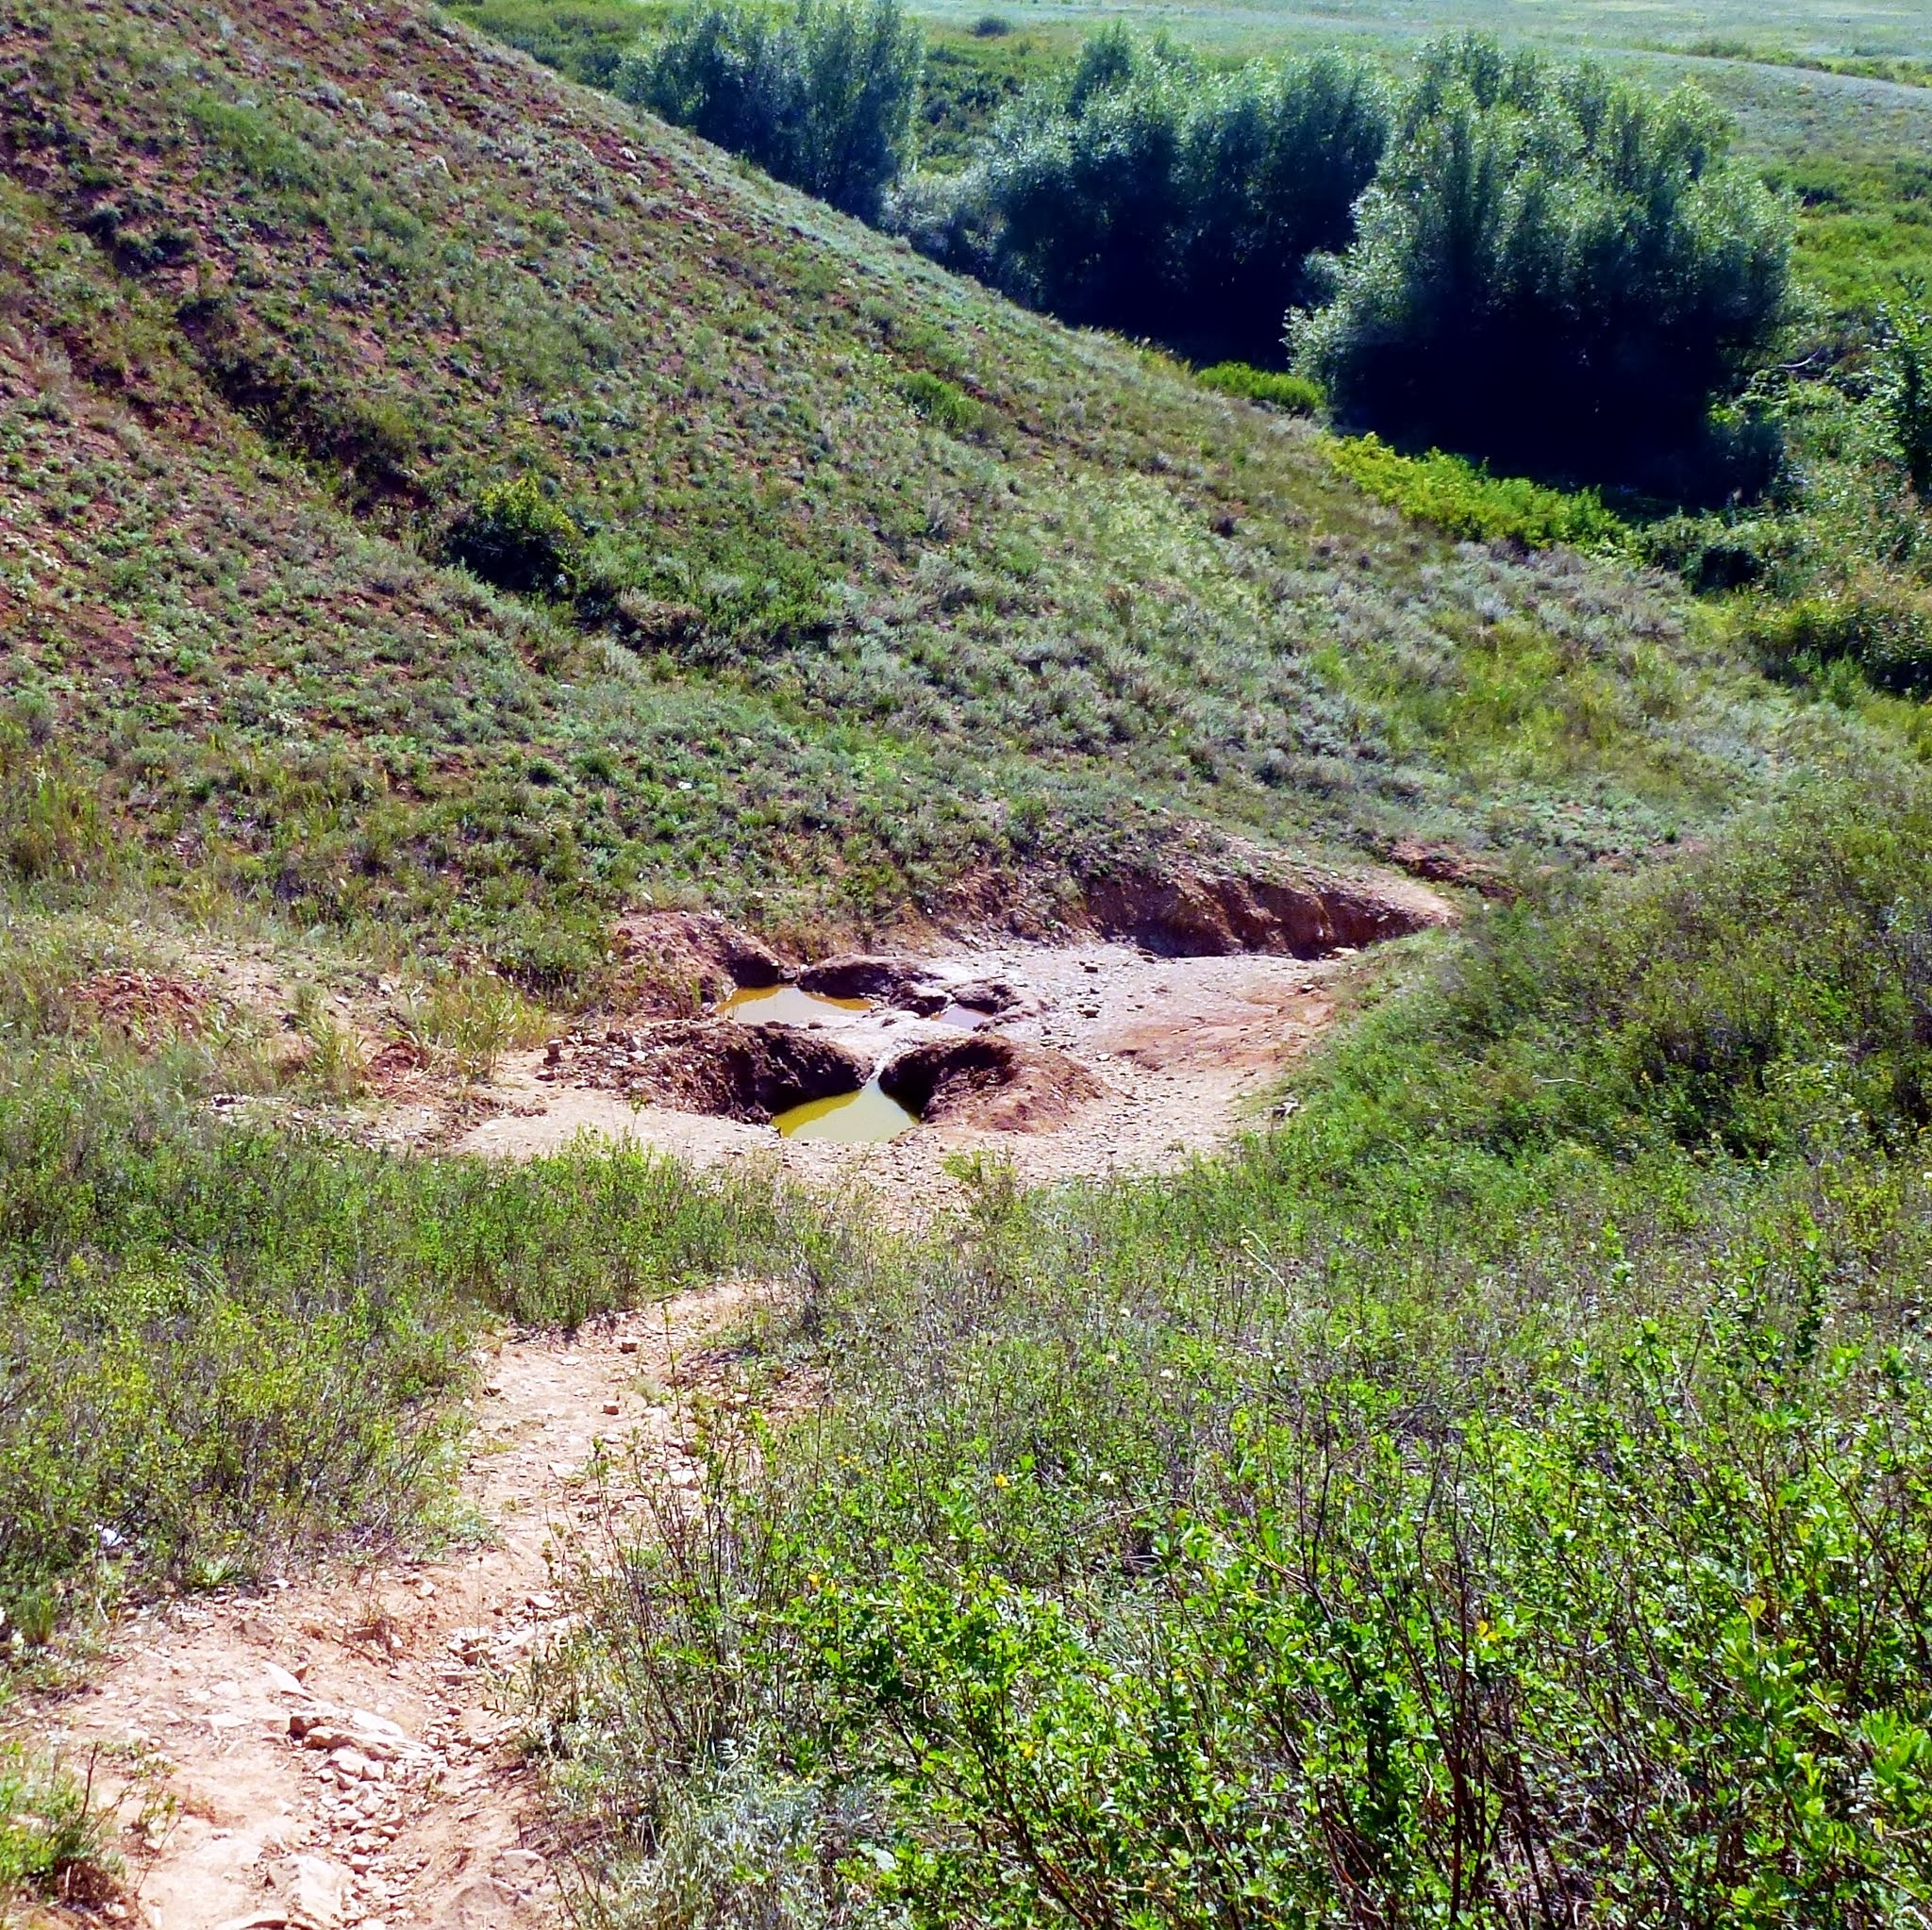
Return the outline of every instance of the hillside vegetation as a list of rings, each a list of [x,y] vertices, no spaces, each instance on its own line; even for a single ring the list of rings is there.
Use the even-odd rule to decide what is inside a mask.
[[[1324,429],[1307,379],[1178,360],[1029,312],[766,175],[423,6],[305,0],[0,0],[0,1898],[107,1895],[109,1820],[34,1745],[99,1655],[74,1637],[173,1592],[286,1580],[325,1551],[419,1549],[482,1531],[450,1506],[479,1345],[509,1329],[554,1334],[713,1281],[764,1308],[710,1364],[739,1393],[691,1410],[701,1484],[558,1555],[554,1647],[521,1647],[522,1744],[584,1922],[675,1930],[1436,1925],[1889,1926],[1932,1910],[1932,1404],[1924,1323],[1932,1051],[1928,323],[1909,300],[1766,386],[1789,454],[1763,497],[1679,517]],[[588,1140],[526,1164],[394,1150],[351,1004],[470,1101],[505,1053],[570,1027],[609,1044],[642,989],[615,922],[647,905],[716,908],[799,954],[951,925],[1033,933],[1202,867],[1260,874],[1375,859],[1437,878],[1462,922],[1327,965],[1344,1021],[1238,1147],[1171,1173],[1025,1190],[996,1158],[954,1158],[942,1203],[810,1194],[758,1161],[710,1173]],[[548,53],[603,86],[644,63],[621,8],[547,9]],[[1576,97],[1531,62],[1485,140],[1577,156]],[[808,4],[752,49],[789,86],[828,16]],[[1186,125],[1201,149],[1273,107],[1246,81]],[[1381,111],[1380,81],[1324,67],[1334,101]],[[1694,146],[1703,111],[1617,99]],[[1374,333],[1375,280],[1361,262],[1341,320]],[[1577,191],[1599,237],[1628,183]],[[1421,175],[1429,116],[1390,123]]]
[[[194,873],[306,922],[397,923],[434,943],[468,942],[553,990],[593,975],[603,911],[627,895],[706,874],[716,897],[764,921],[874,921],[957,895],[1039,905],[1203,820],[1280,841],[1380,844],[1400,830],[1483,846],[1633,854],[1764,784],[1762,698],[1687,637],[1680,599],[1624,571],[1461,551],[1368,505],[1302,429],[1196,390],[1161,360],[1048,326],[427,15],[394,9],[348,38],[302,8],[252,8],[225,37],[197,13],[14,7],[8,44],[6,455],[8,691],[26,731],[52,734],[106,820],[126,823],[159,876]],[[534,491],[569,567],[501,587],[441,563],[493,489]]]

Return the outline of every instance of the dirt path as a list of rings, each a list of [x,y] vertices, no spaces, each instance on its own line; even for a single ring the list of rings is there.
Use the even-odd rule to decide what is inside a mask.
[[[38,1739],[64,1742],[73,1760],[100,1746],[96,1786],[136,1789],[123,1812],[133,1822],[142,1786],[162,1794],[173,1812],[123,1844],[134,1890],[125,1920],[169,1930],[438,1926],[438,1930],[520,1930],[556,1918],[557,1890],[540,1845],[530,1838],[537,1795],[511,1750],[498,1689],[561,1623],[547,1556],[569,1556],[607,1505],[584,1474],[600,1443],[630,1450],[611,1462],[677,1488],[697,1482],[688,1434],[693,1399],[721,1390],[724,1369],[709,1339],[746,1295],[728,1287],[641,1311],[570,1342],[547,1337],[508,1342],[488,1365],[461,1485],[482,1537],[446,1558],[396,1565],[250,1594],[143,1610],[123,1622],[87,1689],[33,1712]]]

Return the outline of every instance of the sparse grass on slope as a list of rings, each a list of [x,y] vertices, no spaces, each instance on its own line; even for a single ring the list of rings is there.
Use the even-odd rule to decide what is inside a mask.
[[[1033,319],[435,16],[392,7],[345,36],[332,8],[257,0],[220,25],[193,8],[8,1],[1,258],[12,322],[0,345],[0,614],[19,641],[4,672],[15,707],[46,722],[163,875],[187,870],[312,920],[399,925],[434,943],[478,946],[551,990],[592,981],[610,905],[691,884],[766,924],[868,923],[953,898],[1052,912],[1079,883],[1207,820],[1273,842],[1383,845],[1410,831],[1473,844],[1633,854],[1762,785],[1763,688],[1686,645],[1673,595],[1623,570],[1463,551],[1366,503],[1299,426],[1206,392],[1161,360]],[[582,531],[585,589],[560,604],[492,591],[436,561],[448,531],[491,484],[528,478]],[[1507,776],[1442,720],[1494,703],[1498,678],[1549,724]]]

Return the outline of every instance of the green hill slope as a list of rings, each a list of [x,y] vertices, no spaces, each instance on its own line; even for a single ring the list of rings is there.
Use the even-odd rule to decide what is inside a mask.
[[[1201,390],[1159,358],[1047,324],[429,12],[248,1],[225,13],[182,5],[3,0],[0,71],[0,602],[10,698],[26,729],[58,736],[164,871],[188,866],[323,922],[395,921],[438,945],[465,938],[553,987],[582,968],[608,906],[638,891],[689,886],[768,925],[866,925],[919,909],[1050,913],[1134,853],[1229,832],[1286,850],[1387,852],[1405,840],[1633,856],[1766,786],[1774,698],[1687,632],[1674,592],[1611,564],[1459,549],[1369,503],[1334,472],[1313,430]],[[435,560],[491,486],[527,477],[582,529],[567,600],[516,597]]]

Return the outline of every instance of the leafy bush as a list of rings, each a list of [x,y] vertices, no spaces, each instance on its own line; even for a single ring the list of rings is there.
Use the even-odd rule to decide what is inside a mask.
[[[1892,451],[1904,467],[1912,490],[1922,496],[1932,494],[1932,315],[1916,308],[1893,308],[1882,312],[1880,332],[1878,397]]]
[[[1713,404],[1733,397],[1768,353],[1790,306],[1790,216],[1726,149],[1726,126],[1715,108],[1690,88],[1658,99],[1590,65],[1563,68],[1471,36],[1429,47],[1386,163],[1359,210],[1359,234],[1336,267],[1333,305],[1302,312],[1291,329],[1298,367],[1322,380],[1341,421],[1402,440],[1475,454],[1525,473],[1633,479],[1699,452]]]
[[[677,15],[662,38],[643,42],[620,64],[613,87],[620,95],[753,160],[774,175],[866,219],[876,216],[883,193],[908,159],[923,57],[923,37],[895,0],[799,0],[789,17],[780,18],[748,0],[701,0]]]
[[[1036,87],[999,117],[976,163],[952,182],[923,184],[893,215],[919,245],[1071,322],[1119,328],[1211,357],[1276,358],[1284,310],[1310,292],[1303,266],[1311,252],[1342,247],[1352,232],[1351,206],[1373,177],[1389,129],[1385,88],[1365,65],[1334,56],[1209,75],[1165,42],[1141,42],[1117,26],[1089,42],[1069,74]]]
[[[1834,591],[1802,596],[1785,604],[1767,600],[1746,610],[1740,626],[1743,641],[1769,671],[1782,676],[1808,678],[1835,664],[1852,664],[1874,687],[1913,698],[1932,695],[1932,596],[1916,587],[1864,573]]]
[[[17,1743],[0,1744],[0,1918],[12,1922],[8,1905],[29,1901],[89,1902],[108,1870],[109,1813],[91,1803],[89,1789],[59,1763],[31,1756]]]
[[[1319,386],[1306,377],[1278,371],[1259,369],[1244,362],[1224,361],[1196,371],[1196,377],[1204,386],[1247,400],[1263,403],[1293,414],[1313,414],[1321,408],[1324,399]]]
[[[457,517],[441,541],[443,559],[465,567],[483,581],[514,593],[573,598],[583,587],[586,571],[584,539],[575,523],[531,477],[520,477],[487,486]]]
[[[1421,458],[1403,455],[1371,436],[1333,441],[1329,448],[1337,467],[1379,500],[1432,523],[1454,536],[1480,541],[1515,541],[1531,549],[1560,543],[1586,548],[1623,546],[1631,533],[1593,490],[1564,493],[1519,477],[1495,477],[1483,466],[1435,449]]]

